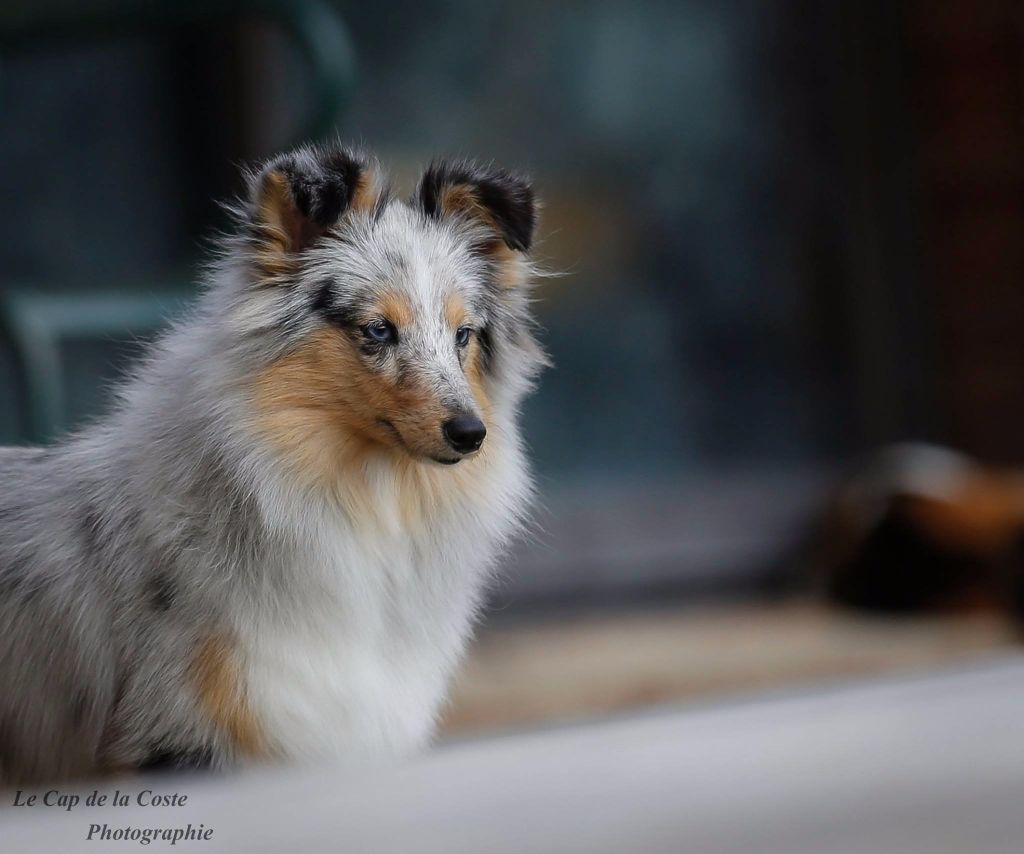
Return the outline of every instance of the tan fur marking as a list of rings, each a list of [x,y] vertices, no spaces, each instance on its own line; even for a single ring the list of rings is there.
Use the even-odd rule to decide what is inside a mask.
[[[406,297],[396,292],[388,292],[381,297],[379,304],[379,309],[383,316],[400,328],[404,326],[410,326],[414,319],[412,307]]]
[[[259,414],[257,425],[285,455],[304,481],[328,485],[339,478],[344,463],[353,456],[362,456],[368,445],[373,445],[372,426],[366,415],[345,405],[346,391],[352,391],[350,375],[361,368],[356,357],[351,353],[340,332],[324,329],[312,335],[308,343],[269,366],[256,380],[255,400]]]
[[[306,344],[274,363],[256,379],[256,404],[260,413],[258,427],[279,446],[307,480],[336,484],[343,469],[349,474],[365,469],[365,456],[388,449],[428,454],[441,450],[439,426],[445,415],[439,403],[425,388],[403,388],[367,369],[342,331],[323,329],[312,334]],[[381,418],[390,421],[400,431],[400,438],[379,423]]]
[[[439,206],[446,216],[460,216],[477,220],[483,223],[494,232],[495,240],[485,248],[491,254],[498,254],[502,252],[515,252],[508,247],[500,236],[500,229],[490,210],[481,203],[476,191],[471,185],[463,184],[457,184],[446,187],[442,193]]]
[[[449,294],[446,299],[445,304],[445,314],[448,325],[453,331],[461,327],[465,320],[466,316],[466,307],[464,302],[459,294]]]
[[[299,482],[326,490],[352,517],[372,523],[381,519],[387,508],[380,502],[379,483],[370,474],[382,460],[390,466],[403,525],[420,525],[472,485],[475,473],[488,464],[488,442],[479,454],[452,468],[436,466],[417,457],[445,452],[439,428],[447,414],[427,389],[398,387],[363,366],[352,345],[341,331],[324,329],[312,334],[306,344],[272,364],[256,380],[253,398],[258,417],[255,425],[281,452]],[[479,368],[479,345],[474,339],[467,357],[467,374],[486,422],[490,409]],[[400,430],[400,438],[379,424],[378,418],[388,419]]]
[[[441,196],[440,203],[441,211],[450,216],[456,216],[461,215],[481,219],[497,231],[496,225],[489,211],[480,203],[475,190],[468,184],[455,184],[445,188]]]
[[[357,185],[353,191],[350,205],[352,210],[364,213],[370,213],[376,205],[380,195],[380,178],[375,169],[369,168],[360,174]]]
[[[271,172],[264,177],[258,204],[261,245],[256,256],[257,265],[268,277],[286,274],[293,269],[293,262],[289,254],[298,237],[294,204],[286,177],[278,172]]]
[[[267,744],[262,730],[249,709],[245,690],[234,655],[234,648],[223,636],[211,636],[201,643],[192,662],[192,674],[202,709],[214,724],[227,735],[237,751],[245,756],[263,756],[267,754]]]
[[[288,354],[264,371],[257,379],[257,399],[264,413],[287,413],[289,418],[299,417],[306,424],[307,415],[299,414],[310,410],[317,413],[316,418],[332,422],[346,433],[361,434],[374,441],[379,434],[377,419],[430,414],[440,417],[440,409],[434,412],[428,392],[418,389],[400,389],[369,370],[363,365],[342,332],[326,328],[314,332],[303,346]]]

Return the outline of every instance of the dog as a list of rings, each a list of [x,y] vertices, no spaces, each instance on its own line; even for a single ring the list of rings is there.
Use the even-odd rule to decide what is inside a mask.
[[[406,755],[428,744],[497,557],[527,518],[532,486],[519,425],[519,406],[546,362],[529,308],[538,204],[528,180],[501,169],[460,161],[434,161],[408,200],[393,195],[375,157],[336,145],[299,148],[246,174],[247,194],[232,210],[238,223],[220,243],[195,307],[158,340],[120,389],[110,415],[52,447],[0,449],[0,782],[20,784],[158,768],[229,768],[252,762],[338,761],[355,765]]]

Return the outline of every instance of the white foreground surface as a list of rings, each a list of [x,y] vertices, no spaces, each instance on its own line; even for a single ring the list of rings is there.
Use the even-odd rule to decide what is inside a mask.
[[[1024,656],[970,669],[719,707],[661,711],[647,715],[447,746],[409,765],[359,775],[335,770],[258,772],[240,777],[134,779],[100,787],[100,794],[128,793],[133,800],[144,789],[187,794],[185,807],[11,807],[13,793],[4,793],[0,819],[0,852],[144,851],[211,852],[420,852],[490,854],[534,852],[659,852],[791,854],[803,853],[1024,852]],[[214,829],[209,841],[154,842],[85,840],[90,825],[175,828],[190,823]]]

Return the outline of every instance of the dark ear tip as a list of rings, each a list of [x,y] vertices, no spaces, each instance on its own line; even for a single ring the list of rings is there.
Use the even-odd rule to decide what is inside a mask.
[[[532,185],[526,177],[512,173],[500,172],[500,184],[506,188],[509,201],[509,214],[505,220],[506,228],[505,239],[510,248],[521,251],[528,251],[532,246],[537,222],[538,206]]]
[[[537,217],[537,205],[532,185],[526,177],[497,167],[479,165],[470,161],[433,161],[423,174],[417,192],[419,204],[428,216],[438,218],[445,212],[441,210],[445,188],[460,185],[471,187],[479,202],[489,213],[503,240],[510,249],[527,252],[532,246]]]
[[[368,154],[341,146],[319,148],[310,146],[301,148],[273,157],[257,172],[251,194],[256,201],[264,191],[272,175],[279,175],[285,180],[299,214],[322,227],[332,225],[352,202],[354,194],[361,185],[361,177],[374,168],[375,161]]]
[[[519,210],[519,215],[510,222],[511,228],[508,236],[511,240],[510,247],[522,251],[528,251],[532,246],[535,233],[538,215],[538,209],[535,195],[532,187],[528,180],[519,176],[511,176],[511,180],[516,184],[515,202]]]

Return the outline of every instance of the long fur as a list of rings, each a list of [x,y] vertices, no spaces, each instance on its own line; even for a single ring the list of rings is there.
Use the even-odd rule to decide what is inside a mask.
[[[536,206],[528,183],[503,171],[431,168],[411,200],[393,200],[372,157],[345,149],[306,149],[277,158],[252,174],[235,235],[225,239],[196,308],[156,343],[105,419],[55,447],[0,449],[0,783],[22,783],[156,766],[228,766],[255,759],[371,761],[412,751],[429,741],[452,669],[462,653],[493,561],[524,519],[531,488],[518,425],[518,407],[543,362],[529,317],[530,245]],[[488,434],[478,454],[457,455],[445,443],[443,421],[458,412],[481,417]],[[398,342],[382,346],[369,336],[384,321],[395,324]],[[472,328],[472,340],[462,349],[453,343],[457,322]]]

